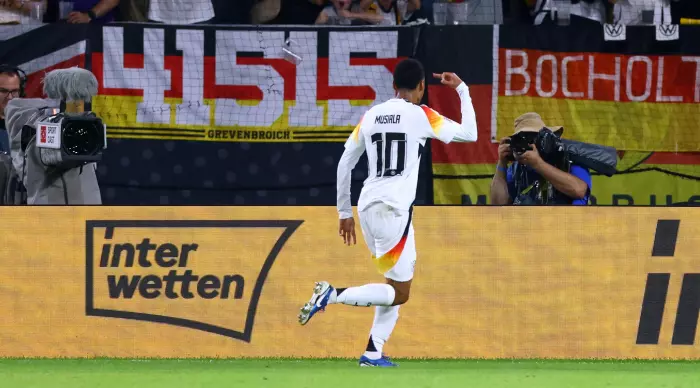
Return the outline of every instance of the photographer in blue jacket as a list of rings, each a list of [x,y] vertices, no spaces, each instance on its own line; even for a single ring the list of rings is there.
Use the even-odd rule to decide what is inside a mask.
[[[564,127],[547,127],[538,113],[526,113],[516,119],[514,135],[501,140],[498,150],[499,160],[490,188],[490,204],[498,205],[587,205],[591,191],[591,175],[587,167],[572,162],[569,153],[565,151],[560,139]],[[593,147],[599,146],[585,145]]]

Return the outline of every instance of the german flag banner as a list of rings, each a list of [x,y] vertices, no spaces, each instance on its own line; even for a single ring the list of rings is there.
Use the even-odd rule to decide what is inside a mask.
[[[0,63],[18,66],[27,76],[24,90],[27,98],[39,98],[43,96],[42,84],[43,78],[47,72],[57,69],[66,68],[74,66],[85,67],[85,59],[86,50],[89,45],[88,37],[90,28],[96,28],[96,26],[79,24],[54,24],[33,24],[1,25],[0,30]]]
[[[499,30],[497,56],[494,60],[494,70],[498,71],[493,84],[497,91],[495,137],[511,136],[513,119],[524,111],[537,111],[550,122],[564,125],[568,138],[586,142],[611,146],[630,151],[651,151],[684,152],[700,151],[700,133],[697,129],[700,112],[700,46],[696,43],[700,37],[696,27],[680,31],[680,41],[658,42],[653,38],[654,28],[628,28],[626,41],[605,42],[602,28],[589,31],[583,30],[537,28],[527,29],[503,27]]]
[[[605,41],[603,28],[579,29],[573,30],[559,27],[495,26],[490,36],[491,52],[487,59],[467,53],[478,53],[476,43],[445,65],[462,74],[474,75],[481,68],[478,78],[468,76],[479,124],[479,141],[475,144],[433,144],[434,204],[487,204],[490,183],[495,171],[497,143],[501,138],[513,135],[513,119],[526,112],[538,112],[549,125],[564,126],[564,138],[615,147],[619,150],[618,174],[610,178],[593,174],[592,204],[645,205],[666,205],[700,201],[700,104],[700,45],[700,28],[689,26],[680,27],[678,40],[656,41],[654,27],[627,28],[625,41]],[[429,103],[445,114],[459,120],[458,102],[447,90],[432,91]],[[491,73],[485,74],[487,65]]]
[[[320,141],[343,142],[369,106],[393,98],[392,73],[395,65],[414,50],[416,29],[373,29],[257,28],[222,26],[163,26],[126,24],[94,29],[91,38],[91,64],[101,86],[93,108],[108,123],[110,138],[261,142],[299,142]]]

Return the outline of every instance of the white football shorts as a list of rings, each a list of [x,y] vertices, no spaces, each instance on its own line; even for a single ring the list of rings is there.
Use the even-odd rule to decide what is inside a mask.
[[[379,272],[388,279],[400,282],[412,280],[417,256],[416,252],[414,232],[412,221],[412,210],[400,210],[381,202],[376,202],[359,213],[361,229],[366,243],[372,255],[373,260]]]

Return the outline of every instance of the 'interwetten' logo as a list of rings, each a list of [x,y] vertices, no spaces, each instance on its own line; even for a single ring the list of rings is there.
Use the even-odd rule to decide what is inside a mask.
[[[248,220],[244,221],[168,221],[162,220],[106,221],[86,221],[86,315],[137,320],[174,325],[213,333],[250,342],[258,303],[268,273],[282,247],[303,221]]]

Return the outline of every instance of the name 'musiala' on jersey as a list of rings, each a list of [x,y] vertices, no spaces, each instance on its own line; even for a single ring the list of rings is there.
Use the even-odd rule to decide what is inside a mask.
[[[389,114],[391,115],[386,115],[376,116],[375,120],[374,121],[375,124],[399,124],[401,116],[398,114]]]

